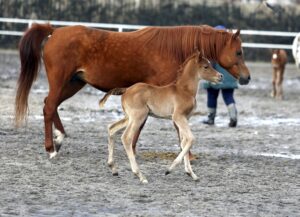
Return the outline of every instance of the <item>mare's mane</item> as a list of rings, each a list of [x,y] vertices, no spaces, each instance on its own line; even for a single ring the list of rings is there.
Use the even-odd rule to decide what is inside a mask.
[[[233,33],[228,32],[223,30],[217,30],[211,27],[206,25],[200,26],[188,26],[166,27],[148,27],[138,31],[135,33],[138,33],[138,37],[143,41],[146,46],[154,47],[160,51],[162,56],[172,57],[176,59],[180,64],[196,50],[201,51],[204,56],[210,60],[217,60],[220,53],[223,48],[228,40],[232,37]]]

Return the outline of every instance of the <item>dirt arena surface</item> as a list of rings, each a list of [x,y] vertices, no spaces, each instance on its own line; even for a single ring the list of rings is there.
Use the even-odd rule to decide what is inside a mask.
[[[122,117],[122,111],[120,105],[120,97],[115,96],[111,97],[103,110],[99,110],[98,101],[104,94],[88,86],[59,107],[59,112],[68,135],[57,157],[50,160],[44,150],[44,139],[42,110],[44,97],[47,95],[48,87],[44,71],[41,72],[31,91],[29,104],[30,114],[26,125],[18,129],[14,129],[13,118],[15,89],[19,66],[18,55],[14,52],[2,52],[0,56],[0,169],[0,216],[142,216],[263,216],[300,216],[300,100],[300,73],[292,64],[287,66],[284,83],[284,101],[277,101],[270,98],[271,84],[271,67],[269,63],[248,63],[253,78],[249,85],[240,87],[235,94],[239,116],[238,128],[234,129],[227,128],[228,120],[227,111],[220,95],[216,126],[211,127],[201,124],[205,116],[198,115],[191,118],[190,125],[197,140],[191,150],[199,157],[193,163],[194,172],[201,178],[197,183],[185,174],[183,164],[178,167],[168,176],[163,175],[179,150],[177,135],[171,121],[149,118],[138,142],[138,162],[149,183],[143,184],[132,174],[127,157],[119,139],[116,148],[115,157],[119,171],[119,176],[113,176],[107,165],[107,125]],[[206,92],[200,89],[198,97],[198,111],[206,112]]]

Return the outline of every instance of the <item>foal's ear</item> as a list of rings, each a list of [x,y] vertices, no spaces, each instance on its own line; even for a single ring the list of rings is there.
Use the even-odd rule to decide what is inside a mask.
[[[200,63],[201,57],[202,56],[200,51],[197,49],[196,52],[196,60],[197,64],[199,61]]]

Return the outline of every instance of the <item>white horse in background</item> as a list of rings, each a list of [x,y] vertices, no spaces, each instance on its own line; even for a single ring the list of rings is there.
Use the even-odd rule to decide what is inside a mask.
[[[300,33],[298,33],[294,39],[292,47],[292,53],[295,60],[296,66],[299,70],[300,68]]]

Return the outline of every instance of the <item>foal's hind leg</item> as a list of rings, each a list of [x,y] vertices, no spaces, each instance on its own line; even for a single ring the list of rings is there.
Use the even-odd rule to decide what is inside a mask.
[[[118,175],[118,174],[114,160],[114,152],[115,138],[115,134],[126,127],[128,123],[128,118],[126,117],[112,124],[108,127],[108,136],[109,134],[108,143],[108,154],[109,152],[108,161],[108,165],[112,170],[112,174],[114,175]]]
[[[137,142],[142,129],[143,129],[144,126],[147,120],[147,117],[140,127],[134,136],[134,138],[132,144],[134,154],[136,155],[136,144]]]
[[[123,144],[129,160],[130,162],[131,168],[133,173],[139,178],[142,183],[148,183],[147,179],[144,177],[140,170],[135,158],[135,156],[133,152],[132,143],[134,139],[134,137],[136,133],[139,129],[143,123],[145,119],[144,115],[136,115],[134,118],[134,120],[130,120],[122,136],[122,142]]]

